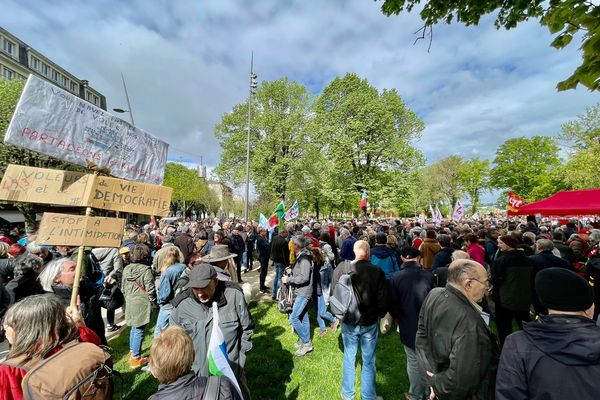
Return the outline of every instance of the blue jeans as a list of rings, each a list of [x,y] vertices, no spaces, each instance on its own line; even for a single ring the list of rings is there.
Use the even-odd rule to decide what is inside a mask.
[[[131,353],[134,358],[140,358],[142,354],[142,343],[144,335],[146,325],[143,325],[139,327],[131,327],[130,334],[129,344]]]
[[[375,366],[376,358],[376,349],[378,334],[378,323],[365,327],[348,325],[342,322],[342,336],[344,347],[343,372],[342,375],[342,398],[345,400],[353,400],[355,393],[355,370],[356,356],[359,343],[361,348],[362,356],[362,366],[360,386],[361,394],[361,400],[376,400],[376,386],[375,388],[376,370]]]
[[[285,269],[285,265],[283,263],[279,263],[275,262],[274,265],[275,265],[276,273],[275,279],[273,283],[272,297],[275,298],[277,293],[277,291],[281,283],[281,278]]]
[[[327,310],[327,306],[323,296],[317,296],[317,311],[316,316],[317,322],[321,331],[326,330],[324,319],[332,323],[335,321],[335,317]]]
[[[154,332],[154,337],[157,337],[161,331],[167,328],[169,323],[169,319],[173,308],[170,304],[165,304],[160,307]]]
[[[308,312],[308,305],[309,299],[302,297],[298,296],[295,300],[293,306],[292,312],[290,315],[290,321],[295,331],[298,335],[301,341],[306,344],[310,342],[310,328]]]

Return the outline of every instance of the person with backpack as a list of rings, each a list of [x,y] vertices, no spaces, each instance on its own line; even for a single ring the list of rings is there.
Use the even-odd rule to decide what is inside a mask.
[[[208,377],[196,375],[192,369],[195,357],[193,342],[190,336],[181,327],[171,326],[159,334],[152,343],[150,351],[150,372],[160,383],[157,392],[150,396],[148,400],[185,400],[189,399],[208,400],[243,400],[231,380],[224,376],[212,376]]]
[[[76,385],[82,383],[77,392],[88,391],[93,381],[81,382],[81,372],[91,372],[101,366],[93,356],[105,353],[98,346],[101,340],[92,330],[86,327],[78,310],[70,307],[66,309],[60,299],[52,294],[30,296],[15,304],[8,310],[2,323],[7,339],[11,346],[5,361],[0,364],[0,399],[23,399],[23,390],[32,391],[36,396],[30,398],[44,398],[44,395],[39,393],[39,384],[42,383],[47,396],[51,391],[64,395]],[[112,380],[108,378],[106,389],[102,398],[99,394],[94,399],[112,399]],[[63,358],[60,352],[73,346],[78,349],[74,357]],[[56,379],[51,382],[40,380],[53,374],[53,367]],[[56,366],[61,366],[60,376],[56,370]],[[93,369],[84,371],[84,365]],[[42,371],[41,364],[47,365]],[[59,355],[64,361],[59,360]]]
[[[150,321],[152,309],[156,301],[156,293],[154,276],[150,265],[143,263],[149,255],[150,251],[147,246],[139,244],[135,246],[132,257],[132,263],[124,269],[122,281],[122,289],[125,299],[126,306],[125,311],[125,318],[127,325],[131,326],[129,343],[130,349],[130,368],[138,368],[148,363],[148,357],[142,357],[142,343],[146,326]]]
[[[330,327],[332,332],[336,331],[340,321],[332,315],[328,310],[324,297],[325,297],[325,289],[322,283],[322,274],[329,276],[328,269],[331,269],[328,258],[327,260],[321,248],[310,248],[313,258],[313,304],[315,311],[316,317],[320,330],[319,335],[324,337],[327,333],[327,328],[324,319],[330,322]]]
[[[372,400],[377,398],[375,380],[376,373],[375,364],[376,358],[375,354],[378,336],[377,319],[385,316],[388,310],[389,298],[389,286],[384,273],[381,269],[370,262],[370,247],[368,242],[361,240],[354,242],[353,251],[356,258],[350,275],[352,288],[357,300],[358,319],[350,321],[347,317],[342,319],[342,337],[344,348],[344,356],[342,370],[342,386],[341,393],[343,399],[348,400],[353,399],[355,394],[355,363],[359,342],[362,350],[361,398]],[[343,287],[341,282],[342,276],[337,290]]]
[[[295,346],[296,350],[295,355],[301,357],[314,350],[310,338],[310,325],[308,311],[308,304],[312,296],[313,292],[312,284],[313,280],[313,258],[308,246],[312,243],[310,238],[295,235],[292,239],[296,256],[295,262],[292,268],[287,268],[285,273],[293,275],[289,276],[285,275],[282,278],[282,283],[290,283],[294,291],[295,299],[290,317],[290,321],[294,330],[299,337],[299,341]]]

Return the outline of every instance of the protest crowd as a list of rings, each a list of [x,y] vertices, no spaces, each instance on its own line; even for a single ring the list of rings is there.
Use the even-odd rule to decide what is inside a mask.
[[[595,399],[600,395],[600,328],[596,323],[599,311],[593,308],[600,298],[600,223],[592,221],[529,220],[491,216],[482,218],[435,222],[408,220],[291,221],[274,229],[233,219],[167,219],[141,226],[127,225],[120,248],[85,248],[79,282],[75,273],[79,247],[38,245],[36,232],[25,234],[17,229],[0,231],[0,314],[3,338],[11,347],[0,367],[0,399],[49,398],[49,393],[68,393],[75,398],[112,398],[114,386],[106,333],[125,329],[114,317],[120,308],[129,331],[130,369],[147,370],[161,383],[153,399],[251,399],[245,372],[246,353],[252,350],[253,321],[248,305],[253,289],[261,292],[261,301],[274,301],[280,311],[289,315],[290,327],[299,338],[292,351],[296,357],[309,357],[315,350],[310,336],[311,326],[319,326],[318,337],[341,333],[343,365],[339,388],[343,399],[377,400],[375,378],[378,335],[397,335],[406,355],[406,369],[410,384],[396,399]],[[149,355],[142,353],[142,340],[153,318],[157,319]],[[256,268],[260,270],[259,288],[251,288],[244,280],[246,273]],[[360,394],[355,393],[356,356],[361,351]],[[78,286],[77,306],[70,305],[71,293]],[[265,284],[270,268],[275,277],[271,288]],[[75,363],[83,375],[70,368]]]

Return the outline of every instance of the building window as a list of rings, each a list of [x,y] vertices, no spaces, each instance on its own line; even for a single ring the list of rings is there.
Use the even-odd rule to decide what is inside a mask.
[[[61,75],[61,79],[60,82],[63,87],[67,88],[67,79],[66,77]]]
[[[12,79],[15,73],[11,70],[5,67],[3,69],[3,76],[7,79]]]
[[[57,71],[53,70],[52,71],[52,75],[51,73],[52,79],[52,80],[56,81],[57,83],[59,78],[59,73]]]
[[[48,65],[42,62],[41,63],[41,72],[44,76],[48,76],[49,70]]]
[[[35,70],[40,70],[40,62],[36,57],[32,56],[31,57],[31,68]]]
[[[78,92],[78,86],[75,82],[71,81],[70,84],[70,90],[75,93],[77,94]]]
[[[14,44],[5,38],[4,41],[3,47],[4,51],[13,56]]]

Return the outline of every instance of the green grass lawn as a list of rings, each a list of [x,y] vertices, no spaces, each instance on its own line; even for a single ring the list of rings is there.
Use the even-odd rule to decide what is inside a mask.
[[[296,399],[301,400],[340,399],[341,371],[343,354],[340,329],[334,334],[330,332],[324,337],[319,336],[315,318],[311,318],[311,328],[313,332],[314,351],[303,357],[294,356],[293,344],[299,339],[291,331],[287,316],[278,312],[274,303],[268,302],[250,304],[251,313],[256,325],[253,338],[253,349],[248,353],[245,369],[251,393],[254,400]],[[399,399],[408,388],[405,355],[397,333],[392,332],[384,336],[380,336],[377,349],[377,393],[385,399]],[[120,335],[109,343],[113,350],[115,369],[123,374],[123,390],[125,399],[146,399],[157,390],[157,382],[148,372],[129,370],[128,351],[129,329],[125,329]],[[148,354],[154,327],[147,329],[143,346],[145,354]],[[359,398],[358,384],[360,373],[360,356],[358,356],[357,379],[357,397]],[[117,393],[116,398],[120,398],[121,385],[116,378]]]

